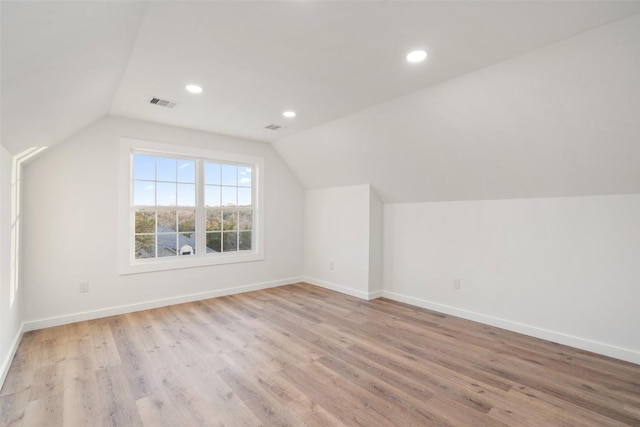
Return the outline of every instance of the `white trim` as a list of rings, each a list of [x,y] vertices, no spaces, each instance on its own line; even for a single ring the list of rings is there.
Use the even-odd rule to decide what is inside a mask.
[[[193,147],[127,138],[123,137],[120,142],[119,177],[119,215],[118,270],[121,275],[176,269],[264,260],[264,220],[265,216],[264,203],[264,159],[260,157],[234,153],[210,150]],[[254,187],[257,191],[252,194],[253,200],[253,238],[252,251],[242,251],[224,254],[206,254],[202,251],[187,258],[173,258],[131,261],[131,247],[132,243],[131,228],[131,153],[135,151],[148,151],[152,153],[162,153],[179,157],[187,157],[234,162],[253,166]]]
[[[371,300],[382,296],[382,291],[366,292],[324,281],[306,276],[302,276],[302,281],[317,286],[352,296],[365,300]]]
[[[627,361],[633,363],[640,364],[640,352],[630,349],[620,347],[567,334],[512,321],[439,303],[434,302],[386,290],[383,290],[383,297],[390,299],[462,318],[497,327],[507,330],[550,341],[599,354]]]
[[[383,297],[384,290],[380,289],[380,290],[369,292],[368,296],[368,300],[371,300]]]
[[[20,343],[23,335],[25,331],[25,323],[23,322],[18,330],[5,359],[0,366],[0,389],[2,389],[5,380],[10,368],[11,364],[16,353]]]
[[[120,265],[119,274],[124,275],[169,270],[217,265],[248,262],[261,261],[265,259],[262,255],[254,253],[231,253],[214,255],[208,254],[202,257],[198,256],[182,257],[176,260],[176,257],[155,259],[154,262],[142,263],[138,264]]]
[[[198,293],[160,299],[149,301],[105,308],[91,311],[81,312],[47,318],[28,321],[23,324],[24,332],[82,321],[97,319],[110,316],[123,314],[189,302],[248,292],[282,286],[301,282],[303,280],[299,276],[290,278],[260,283],[215,290]]]

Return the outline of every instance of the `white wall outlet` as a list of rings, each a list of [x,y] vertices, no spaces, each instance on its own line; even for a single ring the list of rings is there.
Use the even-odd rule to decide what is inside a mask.
[[[85,293],[89,292],[89,281],[81,281],[79,284],[79,293]]]
[[[453,279],[452,282],[452,288],[458,290],[461,288],[461,283],[460,279]]]
[[[329,270],[334,270],[334,263],[332,260],[329,264]]]

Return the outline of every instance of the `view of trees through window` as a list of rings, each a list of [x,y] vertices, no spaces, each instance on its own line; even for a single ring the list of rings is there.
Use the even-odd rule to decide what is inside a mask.
[[[134,153],[132,178],[134,221],[134,251],[136,259],[146,259],[195,255],[200,249],[207,254],[252,250],[252,194],[253,188],[252,167],[248,165],[231,164],[200,159],[184,159]],[[204,226],[202,230],[197,229],[200,221]],[[198,221],[199,214],[203,219]]]

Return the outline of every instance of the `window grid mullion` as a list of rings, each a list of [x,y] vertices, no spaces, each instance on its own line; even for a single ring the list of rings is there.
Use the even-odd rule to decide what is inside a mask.
[[[154,258],[158,258],[158,244],[157,231],[158,217],[158,213],[156,209],[154,212],[154,238],[155,250],[155,254]]]
[[[204,161],[201,159],[196,159],[196,225],[195,229],[196,237],[196,254],[206,255],[206,210],[204,207],[204,194],[205,190],[204,179]]]

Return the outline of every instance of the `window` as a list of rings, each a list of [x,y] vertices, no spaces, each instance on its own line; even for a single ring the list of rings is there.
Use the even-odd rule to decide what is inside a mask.
[[[21,240],[20,236],[22,231],[21,197],[22,191],[22,172],[25,164],[48,147],[32,147],[14,156],[12,160],[11,175],[11,204],[10,253],[10,280],[9,307],[12,308],[16,300],[18,294],[20,281],[20,268]]]
[[[206,247],[216,252],[222,252],[251,250],[252,246],[252,167],[245,165],[232,165],[219,163],[205,162],[204,182],[205,186],[206,230]]]
[[[127,273],[256,260],[262,259],[260,226],[261,218],[259,182],[262,171],[262,159],[148,142],[123,139],[122,164],[126,172],[126,187],[121,183],[122,200],[126,200],[126,230],[121,230],[121,240],[126,240],[126,246],[122,243],[121,270],[123,274]],[[120,178],[124,182],[124,172]]]
[[[192,248],[196,247],[196,160],[154,156],[149,154],[134,152],[132,181],[134,217],[134,258],[141,259],[166,257],[195,254]],[[187,246],[191,247],[191,252],[182,248]]]

